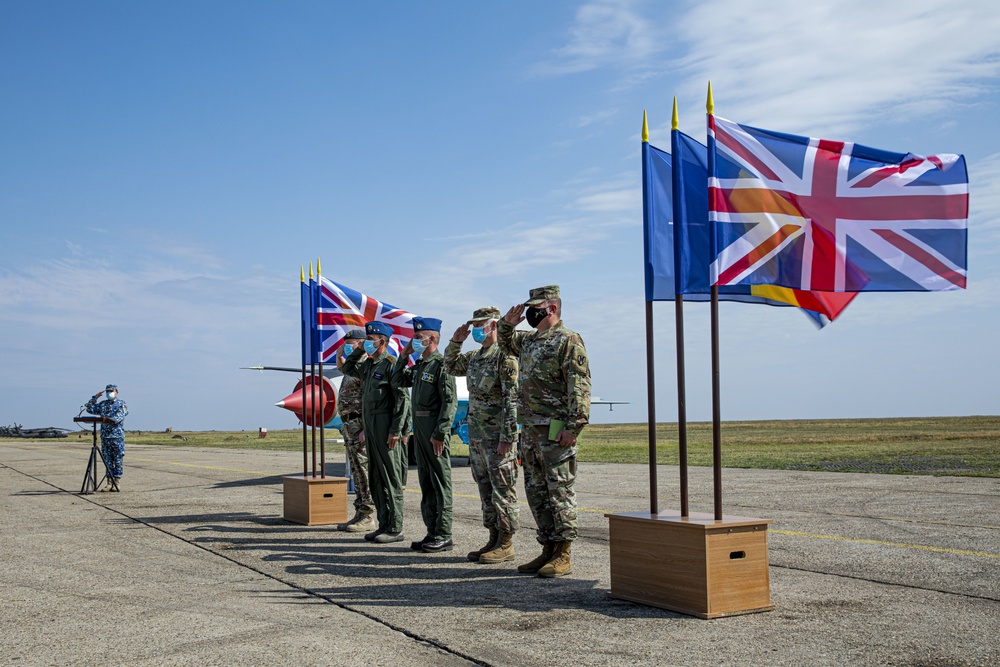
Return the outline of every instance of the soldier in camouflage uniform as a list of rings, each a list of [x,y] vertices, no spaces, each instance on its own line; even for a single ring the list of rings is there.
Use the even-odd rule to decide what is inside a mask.
[[[345,360],[341,369],[343,374],[362,379],[362,420],[369,462],[369,482],[380,528],[364,535],[366,540],[382,544],[403,541],[403,490],[401,460],[405,448],[399,446],[406,415],[405,393],[390,384],[393,362],[387,352],[388,342],[393,332],[391,326],[375,321],[366,323],[366,341]]]
[[[340,529],[350,532],[368,532],[376,529],[375,510],[368,483],[368,460],[364,438],[362,415],[362,381],[357,378],[344,375],[338,397],[338,413],[342,421],[345,447],[349,459],[355,492],[355,515],[348,523],[340,525]],[[343,354],[337,357],[337,367],[342,369],[346,357],[350,355],[354,348],[362,346],[366,334],[361,330],[350,330],[346,336]]]
[[[411,406],[414,435],[413,442],[415,449],[421,493],[421,513],[428,534],[422,539],[411,544],[412,549],[430,553],[452,550],[452,491],[449,441],[457,404],[457,396],[454,378],[443,370],[443,357],[437,348],[440,337],[441,320],[416,316],[413,320],[414,337],[402,352],[393,369],[392,387],[412,387]],[[406,367],[408,357],[413,352],[420,352],[421,356],[411,369]]]
[[[121,480],[123,473],[123,461],[125,446],[123,421],[128,413],[127,405],[118,398],[118,387],[113,384],[108,384],[105,391],[96,393],[84,406],[88,414],[109,418],[115,422],[111,424],[102,424],[100,429],[103,455],[108,467],[108,472],[114,480],[114,486],[120,490]]]
[[[472,319],[456,330],[444,353],[444,369],[453,376],[466,376],[469,390],[469,409],[468,414],[470,466],[479,490],[483,515],[483,524],[491,533],[484,548],[468,553],[469,561],[485,563],[498,563],[514,560],[513,536],[518,527],[519,515],[516,486],[518,473],[517,454],[514,445],[517,435],[517,388],[518,366],[516,357],[502,353],[497,343],[496,324],[500,317],[500,310],[494,306],[475,310]],[[471,326],[473,339],[482,345],[479,350],[461,353],[462,345],[469,335]]]
[[[589,421],[591,380],[586,350],[580,335],[565,327],[561,319],[561,301],[558,285],[531,289],[529,300],[511,308],[498,325],[498,336],[502,350],[519,357],[518,420],[522,425],[523,464],[526,496],[537,525],[537,537],[544,550],[539,557],[518,567],[519,571],[545,577],[564,576],[572,571],[570,552],[578,530],[574,485],[577,468],[577,437]],[[525,319],[535,332],[516,331],[515,326]]]

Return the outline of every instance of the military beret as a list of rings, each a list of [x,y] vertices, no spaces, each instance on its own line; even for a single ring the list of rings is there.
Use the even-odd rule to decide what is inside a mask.
[[[417,317],[414,317],[412,321],[414,331],[433,331],[440,332],[442,323],[441,319]]]
[[[117,393],[118,389],[117,385],[113,384],[108,384],[106,387],[106,391],[109,392],[113,391]]]
[[[360,329],[352,329],[348,331],[345,337],[346,339],[361,340],[365,339],[366,335],[364,331]]]
[[[501,318],[500,308],[493,306],[480,308],[474,311],[473,316],[466,324],[472,324],[476,322],[487,320],[497,320]]]
[[[529,306],[536,306],[545,301],[560,298],[560,289],[558,285],[552,285],[531,289],[529,292],[529,299],[523,304]]]
[[[383,322],[375,321],[366,322],[365,329],[367,335],[382,335],[390,338],[394,332],[391,326]]]

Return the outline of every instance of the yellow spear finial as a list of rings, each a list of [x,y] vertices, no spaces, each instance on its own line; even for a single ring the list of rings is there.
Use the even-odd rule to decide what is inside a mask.
[[[300,264],[300,282],[304,283],[305,281],[304,271],[304,267]]]
[[[320,260],[321,259],[317,258],[317,276],[321,276]]]
[[[649,137],[647,121],[646,111],[644,108],[643,116],[642,135],[641,133],[643,143],[648,143]]]
[[[710,80],[708,84],[708,89],[706,109],[708,114],[714,114],[714,102],[711,83]]]
[[[672,130],[679,130],[679,116],[678,112],[677,99],[674,95],[673,102],[672,122],[671,126]]]
[[[310,271],[309,276],[311,282],[314,279],[313,266],[312,262],[310,262]]]

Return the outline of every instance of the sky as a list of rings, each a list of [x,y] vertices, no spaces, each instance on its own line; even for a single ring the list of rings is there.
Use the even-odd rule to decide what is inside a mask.
[[[536,286],[560,284],[565,324],[581,334],[589,352],[595,395],[632,404],[592,409],[593,422],[646,421],[646,395],[640,141],[643,110],[648,112],[651,144],[668,150],[671,104],[677,96],[682,131],[704,138],[706,87],[711,80],[717,115],[777,131],[857,142],[898,152],[965,154],[970,172],[969,283],[965,292],[861,294],[838,320],[821,331],[795,309],[721,303],[721,391],[723,420],[889,417],[998,414],[1000,292],[1000,14],[988,0],[959,3],[844,0],[836,3],[596,1],[579,3],[178,1],[163,3],[0,0],[0,425],[70,427],[83,402],[107,383],[116,383],[129,407],[128,430],[222,430],[294,428],[298,420],[273,404],[293,390],[293,375],[240,370],[254,364],[293,366],[299,362],[299,269],[320,258],[324,276],[415,313],[443,319],[446,336],[482,305],[510,308]],[[711,419],[711,381],[708,306],[685,305],[688,418]],[[677,420],[673,303],[654,304],[657,421]]]

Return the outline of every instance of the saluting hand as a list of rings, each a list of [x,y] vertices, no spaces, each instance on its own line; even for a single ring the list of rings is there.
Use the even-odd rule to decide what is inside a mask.
[[[465,324],[458,327],[453,335],[451,340],[455,342],[464,342],[468,337],[470,333],[470,325]]]
[[[525,308],[524,304],[518,304],[511,307],[504,317],[505,321],[512,326],[516,326],[525,319],[523,315]]]

